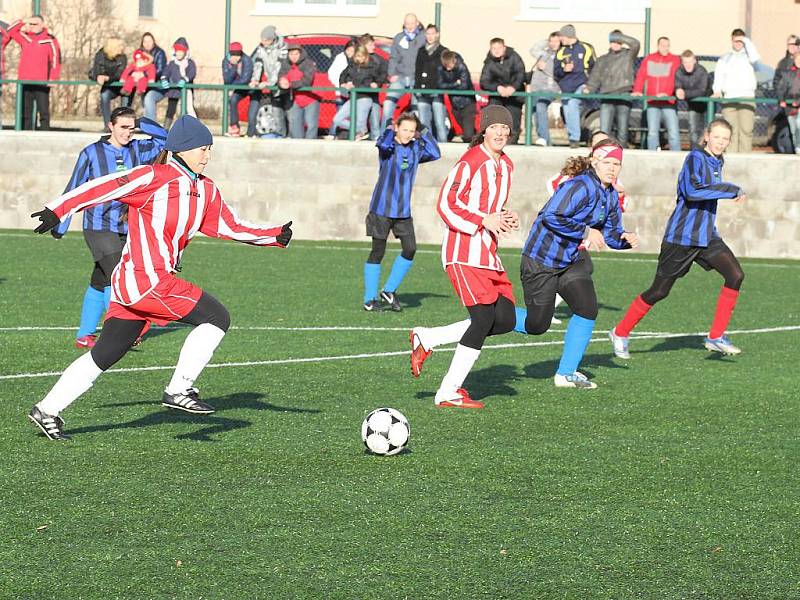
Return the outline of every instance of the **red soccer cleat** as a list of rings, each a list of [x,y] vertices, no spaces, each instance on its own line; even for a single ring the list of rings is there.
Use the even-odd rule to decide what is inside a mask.
[[[436,403],[436,407],[446,407],[465,408],[480,409],[485,407],[483,403],[472,399],[464,388],[458,388],[457,393],[459,394],[459,398],[444,401]]]
[[[412,349],[410,358],[412,375],[417,378],[420,376],[424,362],[431,356],[433,350],[425,350],[418,337],[412,329],[409,334],[409,338]],[[415,348],[414,341],[416,336],[418,343]]]
[[[75,340],[75,347],[79,349],[90,349],[94,347],[96,343],[97,336],[93,334],[89,334]]]

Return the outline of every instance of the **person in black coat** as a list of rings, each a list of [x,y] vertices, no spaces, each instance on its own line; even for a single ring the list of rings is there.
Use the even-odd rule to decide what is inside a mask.
[[[415,88],[422,89],[438,89],[438,68],[441,64],[441,54],[447,49],[440,44],[440,34],[437,25],[429,24],[425,31],[426,44],[418,49],[415,67]],[[446,111],[442,95],[418,94],[418,108],[420,120],[425,127],[434,131],[438,142],[442,143],[447,141],[449,131],[445,122]]]
[[[681,55],[681,65],[675,73],[675,94],[678,99],[687,101],[689,113],[689,129],[690,141],[692,146],[699,144],[705,127],[704,123],[707,106],[705,102],[692,102],[691,100],[698,97],[710,95],[709,75],[705,68],[697,63],[697,58],[691,50],[686,50]]]
[[[441,56],[441,63],[437,66],[438,85],[439,89],[456,90],[474,90],[469,71],[462,58],[458,53],[446,49]],[[458,94],[449,95],[450,101],[454,115],[462,129],[462,140],[466,143],[470,143],[475,134],[475,127],[476,105],[474,95]]]
[[[524,91],[525,73],[525,66],[521,57],[513,48],[506,46],[503,38],[493,38],[490,42],[490,49],[485,59],[480,79],[480,85],[481,89],[494,92],[498,92],[499,96],[490,96],[489,103],[502,105],[508,109],[512,116],[512,131],[508,143],[517,143],[520,133],[521,109],[525,99],[521,97],[515,97],[511,95],[516,92]]]
[[[111,111],[111,101],[121,95],[121,87],[110,87],[112,83],[118,82],[127,64],[127,58],[124,52],[123,40],[111,37],[107,40],[103,48],[97,51],[94,57],[92,65],[88,73],[89,78],[96,81],[101,87],[100,98],[102,115],[104,127],[108,128]],[[132,102],[132,96],[122,100],[127,107]]]

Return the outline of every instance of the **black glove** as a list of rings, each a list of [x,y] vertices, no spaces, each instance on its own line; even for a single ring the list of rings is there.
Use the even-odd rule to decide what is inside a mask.
[[[51,236],[55,239],[58,240],[62,239],[62,238],[64,234],[60,232],[55,228],[50,231]]]
[[[288,246],[293,234],[291,227],[293,221],[289,221],[289,222],[283,225],[280,234],[276,236],[276,240],[280,245],[284,247]]]
[[[31,214],[31,218],[37,218],[42,222],[33,231],[37,233],[42,234],[55,228],[60,223],[59,219],[53,211],[46,207],[42,211],[36,212]]]

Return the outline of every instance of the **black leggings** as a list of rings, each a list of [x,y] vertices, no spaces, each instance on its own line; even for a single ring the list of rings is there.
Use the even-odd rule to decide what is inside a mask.
[[[471,324],[459,342],[463,345],[478,350],[482,349],[485,337],[507,333],[513,330],[516,320],[515,305],[507,298],[501,295],[494,304],[488,305],[483,304],[467,307],[471,320]]]
[[[725,287],[739,291],[744,279],[744,273],[739,262],[731,250],[718,252],[704,261],[723,277]],[[641,294],[642,300],[649,305],[653,305],[659,301],[665,299],[669,294],[673,285],[677,281],[677,277],[664,277],[657,272],[652,284],[648,289]]]
[[[94,269],[91,276],[90,285],[93,289],[103,292],[104,288],[110,286],[112,273],[121,258],[121,253],[104,256],[101,260],[94,263]]]
[[[99,368],[105,371],[115,364],[124,356],[141,333],[146,323],[146,320],[128,320],[116,318],[110,318],[104,322],[99,339],[91,351],[92,358]],[[226,308],[210,294],[203,292],[193,310],[179,321],[195,326],[205,323],[211,324],[226,332],[230,325],[230,317]]]
[[[574,314],[589,320],[596,320],[599,311],[595,289],[591,278],[581,278],[573,279],[559,286],[558,291]],[[551,324],[555,308],[555,294],[553,294],[552,300],[544,304],[532,303],[527,305],[527,315],[525,323],[525,328],[528,333],[534,335],[540,335],[548,331]]]
[[[376,264],[380,264],[385,254],[387,243],[387,239],[383,239],[372,237],[372,248],[367,260],[368,263]],[[399,238],[401,243],[401,256],[405,259],[410,261],[414,258],[416,250],[416,245],[415,236],[413,232],[409,235],[403,236]]]

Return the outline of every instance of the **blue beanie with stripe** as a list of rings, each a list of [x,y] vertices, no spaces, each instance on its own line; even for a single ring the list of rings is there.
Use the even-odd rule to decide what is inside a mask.
[[[180,152],[196,148],[213,144],[213,137],[209,129],[200,121],[196,118],[190,115],[183,115],[173,124],[168,134],[166,142],[165,149],[172,152]]]

